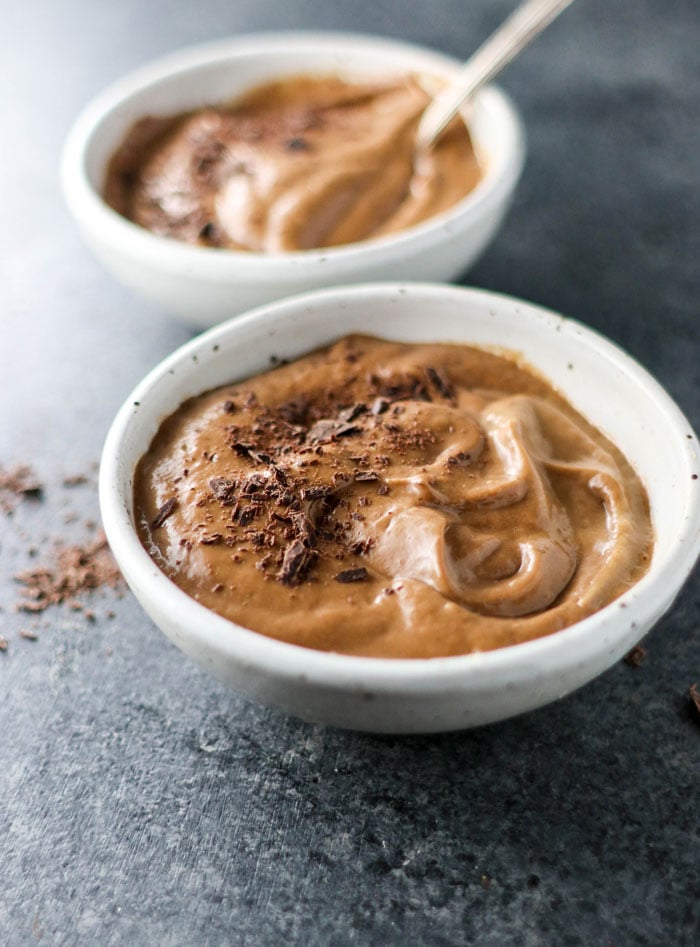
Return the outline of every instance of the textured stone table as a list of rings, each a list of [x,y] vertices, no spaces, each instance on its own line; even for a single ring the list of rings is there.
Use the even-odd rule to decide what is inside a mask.
[[[700,732],[686,701],[688,686],[700,678],[699,588],[697,574],[646,643],[648,657],[636,670],[622,663],[577,694],[538,712],[484,730],[427,738],[376,738],[314,727],[249,704],[193,668],[152,626],[130,595],[101,590],[90,602],[95,621],[67,608],[51,608],[36,620],[36,642],[19,637],[33,622],[15,611],[15,572],[50,557],[53,538],[82,542],[98,517],[94,468],[109,421],[135,381],[190,334],[116,285],[85,250],[62,204],[57,185],[59,149],[75,114],[90,96],[125,71],[177,46],[237,32],[294,27],[374,30],[466,54],[511,7],[505,0],[289,3],[280,0],[120,3],[37,0],[5,5],[0,45],[2,127],[1,172],[0,464],[30,463],[45,486],[43,501],[29,499],[0,521],[0,631],[10,645],[0,658],[0,944],[122,945],[304,944],[675,945],[696,943],[700,923],[699,836]],[[468,281],[543,303],[605,331],[651,369],[700,428],[698,176],[699,18],[696,0],[618,4],[588,0],[574,5],[502,79],[523,110],[529,135],[529,162],[508,224]],[[67,487],[64,479],[87,473],[89,482]]]

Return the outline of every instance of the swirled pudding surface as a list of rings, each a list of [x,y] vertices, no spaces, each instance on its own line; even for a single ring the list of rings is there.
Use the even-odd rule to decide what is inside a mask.
[[[431,152],[416,161],[415,131],[430,97],[412,76],[368,84],[348,83],[338,77],[294,77],[260,87],[232,105],[212,106],[170,117],[145,117],[132,128],[109,164],[104,197],[116,211],[153,232],[193,244],[259,252],[286,252],[346,244],[403,230],[454,205],[477,185],[481,173],[466,126],[457,121]]]
[[[189,595],[227,618],[269,636],[311,648],[360,655],[418,658],[494,649],[555,632],[597,611],[635,583],[647,570],[653,545],[646,491],[624,456],[543,380],[509,358],[461,345],[397,343],[350,335],[331,346],[247,380],[190,399],[164,422],[137,468],[135,486],[136,516],[143,544],[166,574]]]

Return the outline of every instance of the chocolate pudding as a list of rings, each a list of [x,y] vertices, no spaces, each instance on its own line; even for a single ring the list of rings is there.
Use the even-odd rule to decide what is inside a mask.
[[[295,251],[348,244],[404,230],[453,206],[476,186],[481,174],[466,125],[457,120],[431,152],[416,159],[415,135],[420,117],[431,98],[414,76],[369,83],[348,83],[337,77],[300,76],[266,84],[231,105],[211,106],[169,117],[146,117],[134,125],[109,163],[104,198],[117,212],[154,233],[197,245],[267,253]]]
[[[314,649],[380,657],[423,658],[490,650],[553,633],[599,610],[634,584],[648,570],[653,538],[646,492],[625,456],[542,379],[512,358],[461,345],[398,343],[351,335],[330,346],[244,382],[220,388],[187,401],[164,422],[135,472],[135,510],[141,541],[162,570],[190,596],[226,618],[271,637]]]

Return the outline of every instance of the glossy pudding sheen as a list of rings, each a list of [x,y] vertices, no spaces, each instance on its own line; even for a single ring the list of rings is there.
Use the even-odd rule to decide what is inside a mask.
[[[289,252],[347,244],[402,231],[453,206],[474,188],[482,175],[466,126],[458,120],[430,153],[417,158],[414,133],[430,98],[414,76],[370,83],[348,83],[337,77],[301,76],[261,86],[231,105],[212,106],[170,117],[145,117],[132,128],[109,163],[104,198],[120,214],[157,234],[198,245],[256,252]]]
[[[328,347],[241,383],[223,387],[187,401],[164,422],[135,472],[135,512],[142,543],[163,571],[189,595],[224,617],[274,638],[315,649],[379,657],[422,658],[491,650],[555,632],[599,610],[633,585],[647,570],[653,547],[646,491],[624,456],[544,381],[512,358],[460,345],[398,343],[351,335]]]

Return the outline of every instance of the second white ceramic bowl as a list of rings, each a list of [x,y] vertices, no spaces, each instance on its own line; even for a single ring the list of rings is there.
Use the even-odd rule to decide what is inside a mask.
[[[198,326],[209,326],[259,304],[318,287],[379,279],[452,280],[472,264],[492,239],[510,203],[524,160],[524,136],[516,111],[505,94],[492,86],[476,96],[468,122],[485,167],[485,175],[474,191],[448,211],[396,235],[340,247],[292,253],[256,254],[192,246],[150,233],[114,212],[101,197],[107,163],[132,123],[146,115],[167,115],[234,98],[249,88],[276,77],[306,73],[335,73],[352,78],[411,72],[448,78],[460,67],[456,60],[418,46],[376,37],[329,33],[258,34],[187,49],[154,63],[123,78],[97,97],[78,118],[67,140],[62,161],[62,182],[66,201],[90,246],[114,276],[137,293]]]
[[[205,333],[165,360],[137,387],[118,414],[105,445],[100,476],[100,505],[109,542],[129,585],[155,623],[189,656],[211,673],[262,703],[274,705],[308,720],[376,732],[425,732],[465,728],[494,721],[546,704],[584,684],[623,656],[669,608],[700,552],[700,455],[695,435],[681,412],[653,378],[618,347],[584,326],[518,300],[481,291],[446,286],[377,284],[310,294],[271,305]],[[229,622],[188,597],[161,572],[140,543],[133,522],[133,472],[164,418],[191,396],[269,368],[271,356],[294,358],[350,332],[364,332],[404,341],[453,341],[517,351],[564,393],[571,403],[619,446],[637,470],[648,490],[656,539],[651,567],[641,581],[609,606],[581,622],[548,637],[490,652],[426,660],[373,659],[318,652],[273,640]]]

